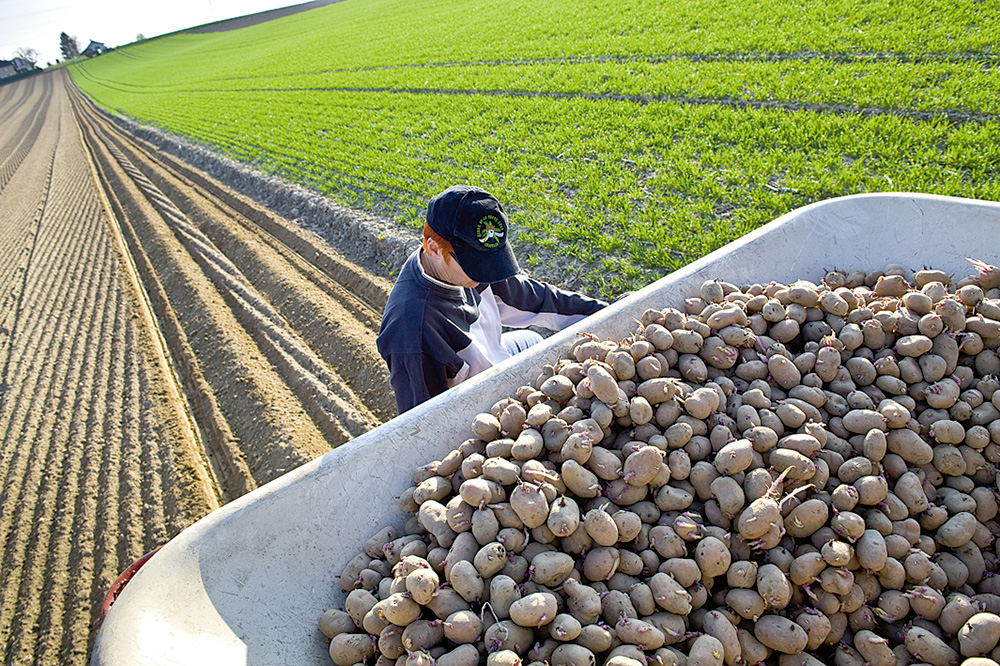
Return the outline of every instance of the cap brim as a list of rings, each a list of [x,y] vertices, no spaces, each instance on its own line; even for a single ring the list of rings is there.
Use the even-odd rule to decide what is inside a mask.
[[[520,270],[517,261],[509,244],[504,243],[502,247],[490,252],[472,251],[462,251],[455,247],[455,256],[466,275],[474,281],[479,283],[486,284],[505,280],[517,274]]]

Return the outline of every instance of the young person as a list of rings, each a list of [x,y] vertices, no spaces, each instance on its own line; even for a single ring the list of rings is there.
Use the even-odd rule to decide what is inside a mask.
[[[498,200],[478,187],[462,185],[450,187],[431,199],[428,205],[422,246],[406,260],[387,300],[376,345],[387,365],[400,414],[540,341],[542,337],[530,330],[516,330],[504,333],[503,328],[525,329],[531,325],[558,331],[607,306],[605,302],[551,286],[522,274],[508,240],[508,218]]]

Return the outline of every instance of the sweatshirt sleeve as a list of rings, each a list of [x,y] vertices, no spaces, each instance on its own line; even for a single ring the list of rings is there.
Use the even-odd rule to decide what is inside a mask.
[[[506,280],[490,284],[499,306],[502,324],[509,327],[520,328],[531,326],[538,326],[552,330],[561,330],[606,307],[607,303],[578,293],[560,289],[522,274],[518,274]]]
[[[390,373],[390,380],[396,399],[398,413],[401,414],[417,405],[442,392],[448,388],[445,365],[435,362],[427,355],[420,353],[399,353],[390,355],[386,360]]]

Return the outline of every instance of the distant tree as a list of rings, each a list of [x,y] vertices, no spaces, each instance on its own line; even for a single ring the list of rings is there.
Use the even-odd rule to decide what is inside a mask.
[[[63,56],[63,60],[70,60],[79,56],[80,52],[79,47],[79,43],[76,37],[71,36],[64,32],[60,33],[60,49]]]
[[[36,49],[22,47],[15,52],[14,57],[23,59],[26,61],[34,68],[38,60],[38,53]]]
[[[143,41],[145,38],[144,34],[140,32],[136,36],[136,41]]]

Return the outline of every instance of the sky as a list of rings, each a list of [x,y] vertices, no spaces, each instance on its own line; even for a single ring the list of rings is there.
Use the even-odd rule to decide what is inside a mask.
[[[90,0],[83,1],[63,0],[0,0],[0,59],[12,59],[18,48],[33,48],[39,53],[38,65],[43,67],[61,58],[59,35],[63,32],[76,37],[82,51],[93,39],[113,48],[135,41],[139,33],[148,38],[216,21],[302,3],[307,0]]]

